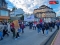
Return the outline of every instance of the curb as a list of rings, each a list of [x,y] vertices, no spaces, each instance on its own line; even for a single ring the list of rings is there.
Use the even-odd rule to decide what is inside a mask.
[[[56,40],[58,33],[59,35],[59,30],[56,35],[51,44],[52,45],[54,45],[55,40]]]
[[[57,31],[59,30],[55,30],[52,34],[52,35],[49,36],[48,39],[44,39],[46,40],[39,45],[47,45],[47,41],[48,43],[49,41],[51,38],[51,36],[52,38],[54,34],[57,35],[55,33],[59,32]],[[52,41],[51,41],[49,45],[50,45]],[[55,37],[55,36],[54,35],[54,37]]]

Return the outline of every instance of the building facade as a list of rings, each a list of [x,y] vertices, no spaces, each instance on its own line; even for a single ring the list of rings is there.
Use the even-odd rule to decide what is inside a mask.
[[[60,20],[60,16],[58,16],[57,15],[56,20]]]
[[[6,4],[5,0],[0,0],[0,21],[7,20],[11,17],[9,17],[10,13],[10,12],[7,8],[7,2]]]
[[[2,8],[7,8],[7,4],[5,0],[0,0],[0,6],[1,8],[4,7]]]
[[[33,15],[34,13],[35,17],[39,18],[43,18],[45,22],[46,20],[47,22],[47,18],[49,22],[49,20],[52,21],[50,20],[55,20],[56,14],[53,10],[53,9],[45,5],[43,5],[37,9],[34,9]]]
[[[15,20],[18,19],[19,21],[20,17],[21,17],[25,14],[24,13],[23,9],[19,8],[20,9],[17,9],[13,11],[10,12],[10,18],[11,20]]]

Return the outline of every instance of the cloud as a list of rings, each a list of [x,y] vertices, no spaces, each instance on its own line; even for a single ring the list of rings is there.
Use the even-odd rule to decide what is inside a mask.
[[[60,10],[56,12],[56,16],[60,16]]]
[[[23,9],[23,10],[25,13],[33,13],[33,10],[40,7],[41,5],[46,5],[48,6],[51,7],[51,5],[49,4],[49,0],[9,0],[15,7]],[[59,7],[54,9],[55,12],[56,12],[57,16],[60,14],[60,6],[58,6]],[[58,0],[60,4],[60,0]],[[58,5],[60,5],[59,3]],[[8,1],[8,0],[7,0]]]
[[[60,16],[60,5],[57,9],[56,15],[59,16]]]
[[[58,8],[55,9],[57,17],[58,16],[60,16],[60,0],[58,0],[59,2],[58,6],[59,4]]]
[[[49,0],[9,0],[12,4],[18,8],[22,8],[26,13],[33,13],[33,11],[34,9],[39,7],[44,4],[49,6],[48,1]]]

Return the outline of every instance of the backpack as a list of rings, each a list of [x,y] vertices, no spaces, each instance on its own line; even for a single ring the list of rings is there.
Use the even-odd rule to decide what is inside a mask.
[[[25,27],[22,23],[21,28],[25,28]]]
[[[18,32],[21,32],[21,29],[19,27]]]

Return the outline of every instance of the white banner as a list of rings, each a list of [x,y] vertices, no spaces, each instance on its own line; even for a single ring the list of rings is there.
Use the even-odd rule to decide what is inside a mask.
[[[24,21],[31,22],[29,21],[34,21],[34,15],[27,15],[29,16],[25,15],[24,16]]]

